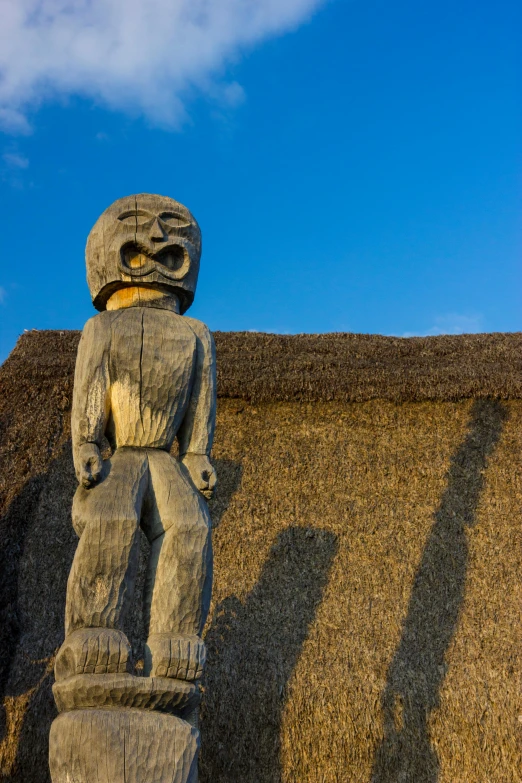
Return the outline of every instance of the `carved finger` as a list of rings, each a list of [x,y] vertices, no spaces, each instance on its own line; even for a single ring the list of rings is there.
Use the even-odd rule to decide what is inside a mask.
[[[91,467],[91,481],[96,481],[100,478],[101,470],[102,467],[100,462],[97,459],[93,466],[92,464]]]
[[[99,478],[101,473],[102,467],[102,463],[100,459],[96,457],[93,457],[90,462],[90,466],[91,480],[96,482]]]
[[[84,468],[83,468],[81,472],[81,482],[82,484],[86,489],[90,488],[93,479],[91,473],[88,469]]]

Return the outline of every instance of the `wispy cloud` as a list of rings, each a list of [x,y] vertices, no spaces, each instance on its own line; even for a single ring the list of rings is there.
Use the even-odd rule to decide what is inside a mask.
[[[19,108],[13,108],[7,105],[7,99],[0,97],[0,127],[12,133],[19,135],[29,135],[32,131],[31,127],[27,119]],[[0,96],[2,92],[2,86],[0,81]],[[0,64],[2,58],[0,52]],[[15,104],[21,102],[14,101]],[[1,41],[1,32],[0,39]]]
[[[3,162],[10,168],[13,169],[27,169],[29,165],[29,160],[24,156],[18,153],[14,152],[7,152],[2,155]]]
[[[417,332],[407,332],[402,335],[403,337],[424,336],[433,336],[447,334],[452,335],[478,333],[483,331],[483,319],[480,314],[464,315],[462,314],[451,313],[438,316],[434,319],[434,325],[425,331]]]
[[[27,187],[31,187],[32,183],[27,179],[27,173],[30,163],[29,159],[18,150],[16,144],[12,144],[0,154],[0,182],[6,183],[11,187],[17,190],[22,190]]]
[[[213,92],[227,62],[264,39],[292,29],[308,18],[326,0],[145,0],[14,0],[1,0],[2,24],[0,28],[0,125],[15,132],[28,132],[27,110],[48,99],[76,94],[90,97],[114,109],[139,112],[155,123],[176,127],[184,120],[186,96],[195,89]],[[242,88],[233,82],[221,87],[224,100],[235,106],[243,97]]]
[[[2,304],[5,302],[6,296],[6,291],[4,287],[0,286],[0,304]]]

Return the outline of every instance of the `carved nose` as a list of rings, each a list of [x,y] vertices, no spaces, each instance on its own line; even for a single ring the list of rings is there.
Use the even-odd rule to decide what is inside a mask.
[[[150,237],[153,242],[158,242],[165,241],[167,237],[160,224],[158,219],[156,218],[151,229]]]

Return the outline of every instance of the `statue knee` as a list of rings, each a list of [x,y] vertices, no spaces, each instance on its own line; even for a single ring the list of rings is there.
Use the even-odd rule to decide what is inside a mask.
[[[119,503],[115,501],[114,485],[110,486],[104,482],[87,489],[80,484],[75,493],[72,506],[72,525],[80,538],[88,527],[125,531],[137,527],[139,523],[139,513],[132,500],[125,492],[117,492]]]

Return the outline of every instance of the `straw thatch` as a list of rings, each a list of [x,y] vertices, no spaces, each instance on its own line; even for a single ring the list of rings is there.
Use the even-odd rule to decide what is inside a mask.
[[[261,402],[288,401],[363,401],[379,399],[397,402],[429,400],[445,401],[466,398],[518,398],[522,396],[522,333],[443,336],[406,339],[376,335],[346,334],[300,335],[293,336],[256,333],[216,333],[219,362],[219,392],[221,396]]]
[[[521,671],[520,634],[522,383],[519,335],[486,335],[405,340],[351,335],[301,336],[217,335],[220,398],[214,455],[221,485],[211,511],[216,522],[214,600],[206,635],[209,657],[202,721],[201,783],[486,783],[514,783],[521,780],[520,723],[516,722]],[[77,333],[34,332],[24,336],[0,371],[0,697],[0,777],[11,783],[47,783],[47,735],[54,711],[50,690],[53,656],[62,639],[65,584],[76,541],[70,522],[70,504],[75,485],[70,453],[69,414]],[[139,655],[140,612],[137,604],[128,629]]]

